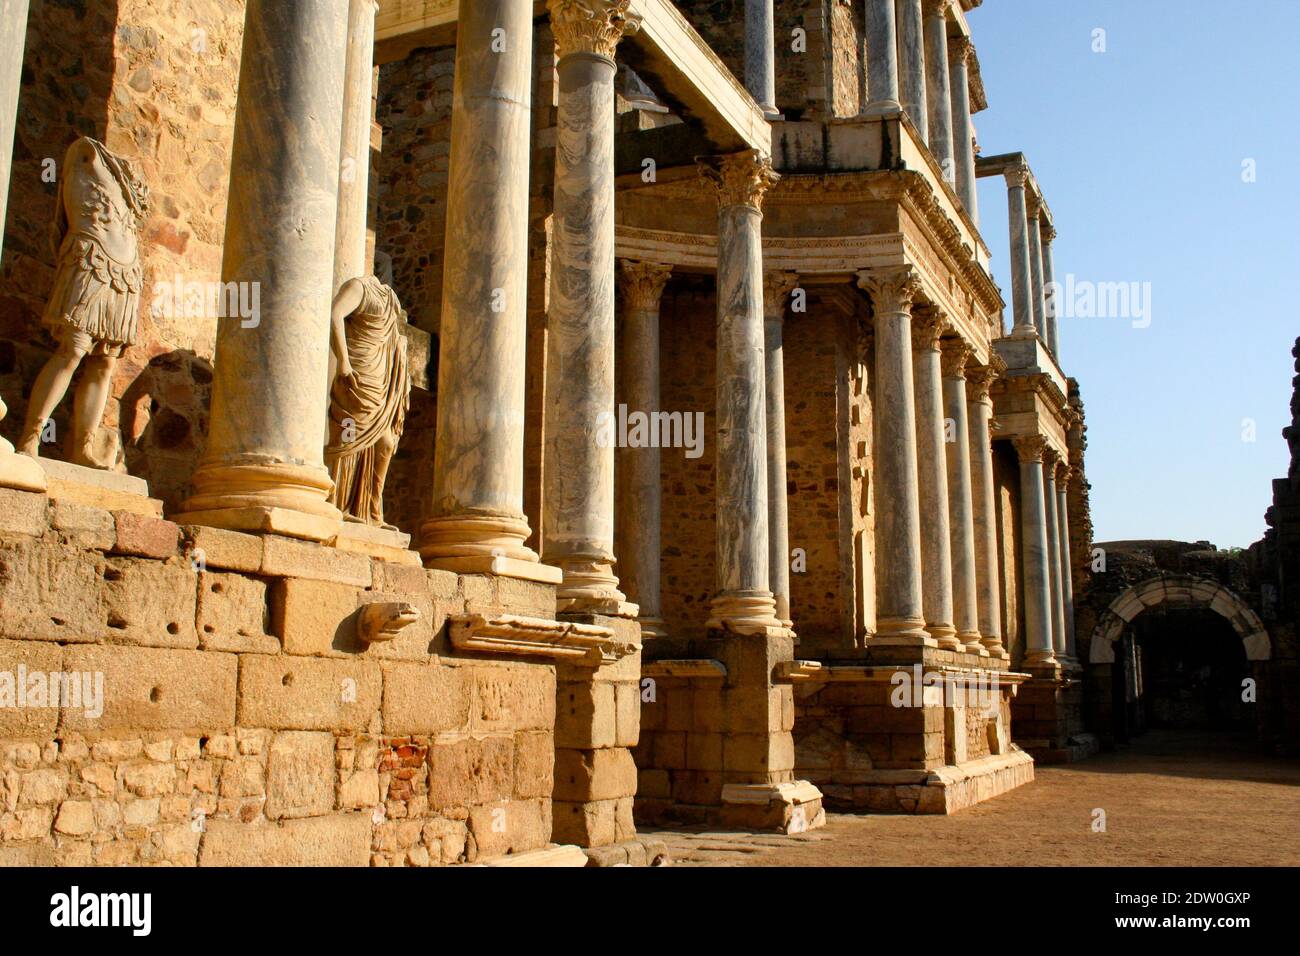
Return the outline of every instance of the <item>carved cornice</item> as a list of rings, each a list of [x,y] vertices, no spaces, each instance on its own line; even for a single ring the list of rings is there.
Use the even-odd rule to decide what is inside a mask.
[[[1042,462],[1047,443],[1047,439],[1043,435],[1014,436],[1011,441],[1021,463]]]
[[[915,270],[910,266],[902,266],[897,268],[858,272],[858,285],[870,295],[875,312],[909,313],[914,300],[921,290],[921,282]]]
[[[599,626],[504,614],[489,618],[479,614],[451,615],[449,629],[452,645],[458,649],[484,653],[546,657],[580,665],[595,667],[617,660],[636,650],[634,645],[616,642],[612,629]]]
[[[735,206],[745,206],[761,213],[764,198],[768,192],[781,178],[775,171],[769,157],[756,150],[747,150],[736,154],[717,157],[701,157],[698,161],[700,172],[704,180],[715,188],[720,208]]]
[[[667,282],[672,274],[672,266],[652,262],[628,260],[620,260],[619,279],[619,287],[623,297],[625,308],[644,311],[658,311],[662,294]]]
[[[948,327],[944,320],[942,311],[931,307],[914,309],[911,329],[913,350],[914,354],[926,351],[939,351],[940,341]]]
[[[625,35],[636,32],[640,26],[640,18],[630,12],[631,0],[548,0],[552,31],[555,38],[558,58],[562,58],[577,53],[594,54],[612,60],[619,42]]]
[[[956,338],[951,338],[942,343],[942,354],[941,358],[942,374],[945,379],[965,380],[965,368],[974,354],[974,349],[963,340]]]
[[[764,305],[765,317],[778,319],[784,316],[787,296],[799,285],[799,277],[797,273],[791,272],[765,272],[764,277]]]

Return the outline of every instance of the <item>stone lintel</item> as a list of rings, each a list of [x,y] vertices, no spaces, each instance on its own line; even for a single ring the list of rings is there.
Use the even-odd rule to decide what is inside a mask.
[[[478,613],[451,616],[449,629],[452,645],[458,649],[483,653],[547,657],[582,666],[598,667],[618,660],[635,651],[637,647],[616,641],[613,630],[602,626],[504,614],[489,618]]]

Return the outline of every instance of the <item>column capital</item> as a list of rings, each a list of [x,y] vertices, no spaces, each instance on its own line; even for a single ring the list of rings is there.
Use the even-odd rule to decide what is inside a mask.
[[[558,59],[577,53],[594,54],[613,61],[617,46],[622,37],[640,29],[640,17],[630,12],[631,0],[548,0],[552,31],[555,37]]]
[[[738,153],[722,156],[698,157],[697,162],[700,173],[704,180],[715,188],[720,208],[732,206],[745,206],[761,213],[764,199],[768,190],[782,179],[774,170],[770,158],[758,150],[746,150]]]
[[[1009,189],[1018,187],[1024,188],[1028,180],[1029,172],[1027,164],[1021,162],[1005,168],[1004,175]]]
[[[857,276],[858,285],[870,295],[875,312],[910,312],[914,301],[921,289],[919,275],[910,265],[885,269],[860,271]]]
[[[977,403],[989,402],[991,388],[997,377],[995,370],[990,365],[971,367],[966,375],[968,394],[968,400]]]
[[[1060,456],[1058,452],[1049,446],[1045,446],[1042,453],[1042,459],[1044,464],[1046,476],[1048,480],[1055,481],[1055,473],[1056,467],[1060,460]]]
[[[922,5],[923,15],[927,17],[933,17],[935,16],[946,17],[951,0],[922,0]]]
[[[960,62],[964,65],[968,65],[975,51],[973,42],[968,36],[948,37],[950,63]]]
[[[1054,241],[1057,236],[1057,231],[1053,225],[1049,223],[1040,223],[1041,240],[1044,245],[1049,245]]]
[[[793,290],[799,286],[799,273],[791,272],[765,272],[764,277],[764,309],[766,318],[780,320],[784,318],[784,314],[786,299]]]
[[[648,311],[658,310],[663,291],[673,271],[672,266],[653,262],[622,259],[619,263],[619,286],[624,298],[625,307]]]
[[[1058,461],[1056,468],[1056,476],[1058,488],[1062,489],[1067,485],[1074,475],[1075,471],[1064,459]]]
[[[1014,436],[1011,440],[1021,463],[1042,462],[1046,446],[1046,439],[1043,435]]]
[[[944,378],[951,379],[964,380],[966,367],[974,353],[973,348],[961,338],[953,338],[942,343],[942,374]]]
[[[939,351],[940,341],[947,328],[942,311],[932,307],[914,308],[911,330],[914,355],[924,351]]]

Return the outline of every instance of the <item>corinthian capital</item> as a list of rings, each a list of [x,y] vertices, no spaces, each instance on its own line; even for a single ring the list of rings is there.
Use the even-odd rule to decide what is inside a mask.
[[[942,312],[932,307],[913,309],[913,320],[911,328],[913,353],[939,350],[941,338],[947,327]]]
[[[1057,469],[1056,473],[1058,488],[1065,488],[1073,476],[1075,470],[1062,459],[1057,465]]]
[[[974,353],[973,349],[962,339],[951,339],[943,343],[941,360],[942,376],[946,379],[965,379],[965,371],[967,364]]]
[[[949,46],[948,50],[950,62],[962,62],[968,64],[974,52],[974,46],[969,37],[963,36],[950,37],[948,42]]]
[[[1003,173],[1009,188],[1024,187],[1028,180],[1028,176],[1029,172],[1028,167],[1023,161],[1007,168]]]
[[[893,268],[858,272],[858,286],[869,293],[875,312],[910,312],[914,300],[922,288],[919,278],[911,265]]]
[[[766,272],[764,276],[764,303],[766,317],[779,318],[784,316],[786,300],[790,293],[798,286],[799,278],[798,274],[793,272]]]
[[[623,36],[638,31],[641,19],[629,11],[631,0],[548,0],[548,7],[559,58],[578,53],[589,53],[613,59],[617,45]]]
[[[1012,443],[1017,453],[1020,462],[1024,463],[1031,462],[1042,462],[1047,440],[1043,435],[1013,436]]]
[[[946,17],[951,0],[922,0],[923,15],[930,17],[935,16]]]
[[[770,159],[758,150],[747,150],[733,155],[713,157],[702,157],[697,160],[702,177],[716,189],[720,207],[745,206],[761,212],[766,192],[782,178],[775,172]]]
[[[997,376],[991,366],[980,366],[968,370],[966,377],[967,381],[968,401],[976,403],[981,403],[989,401],[991,387]]]
[[[658,311],[662,293],[672,273],[672,266],[650,262],[626,260],[620,260],[619,280],[626,308],[648,311]]]

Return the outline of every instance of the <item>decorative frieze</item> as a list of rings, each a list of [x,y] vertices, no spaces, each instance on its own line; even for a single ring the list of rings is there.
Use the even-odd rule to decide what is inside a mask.
[[[492,654],[535,656],[547,657],[579,665],[595,667],[618,660],[637,649],[635,645],[617,642],[612,628],[580,623],[503,614],[490,617],[480,614],[453,615],[449,620],[449,633],[453,646],[460,650]]]

